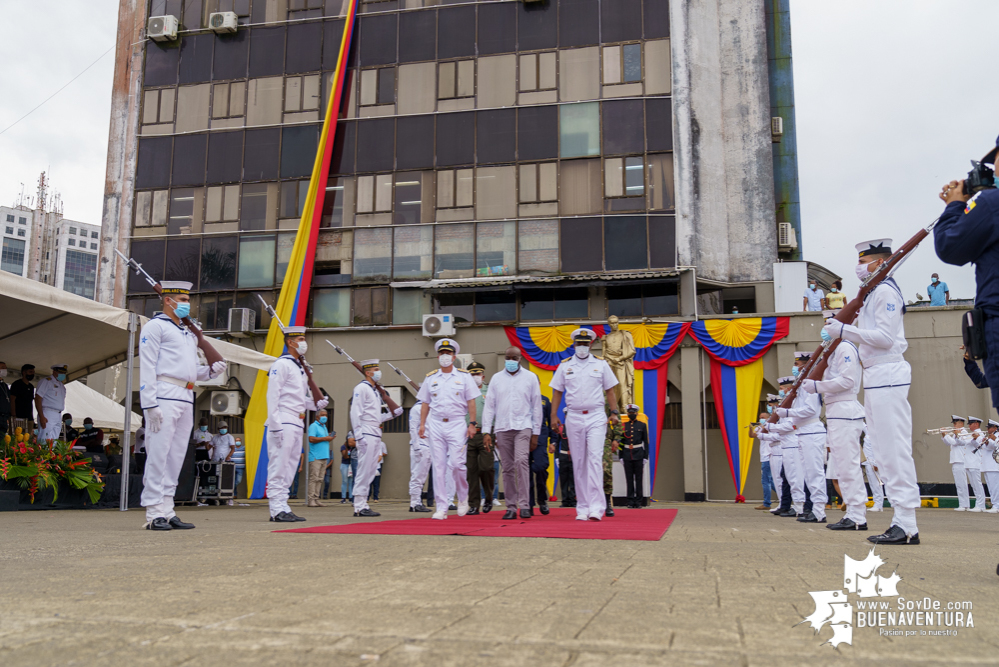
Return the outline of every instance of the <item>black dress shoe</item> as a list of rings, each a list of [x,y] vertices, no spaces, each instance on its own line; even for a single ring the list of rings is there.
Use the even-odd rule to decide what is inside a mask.
[[[274,516],[270,517],[270,522],[286,522],[288,523],[297,522],[297,519],[291,513],[287,512],[281,512]]]
[[[306,518],[298,516],[291,512],[289,512],[290,516],[297,522],[303,522],[307,520]]]
[[[190,529],[194,529],[195,525],[190,523],[186,523],[181,520],[175,515],[169,519],[169,525],[174,529],[179,529],[183,530]]]
[[[799,522],[818,523],[818,520],[813,513],[810,512],[802,515],[798,515],[797,520]]]
[[[920,542],[918,533],[910,537],[906,535],[905,531],[897,525],[892,525],[884,534],[867,537],[868,541],[877,544],[903,544],[918,545]]]
[[[534,506],[529,509],[530,516],[533,517],[535,516]]]
[[[157,517],[145,525],[145,528],[149,530],[160,531],[170,531],[172,528],[168,520],[163,517]]]
[[[466,516],[476,515],[480,514],[480,509],[477,507],[475,507],[470,509],[466,512]]]
[[[355,511],[353,517],[375,517],[380,516],[380,513],[374,511],[368,508],[359,511]]]
[[[792,517],[797,517],[797,513],[792,509],[783,510],[778,512],[777,516],[787,518]]]
[[[533,515],[531,510],[527,510],[521,509],[520,512],[520,518],[525,519],[531,518]]]
[[[453,511],[457,510],[457,506],[453,504],[450,504],[448,508],[449,511]]]
[[[613,507],[609,505],[608,505],[605,511],[605,517],[613,517],[615,516]]]
[[[542,515],[549,515],[550,513],[550,509],[546,502],[545,504],[540,504],[539,508]]]
[[[503,520],[512,520],[517,518],[517,511],[513,509],[508,509],[503,516]]]
[[[482,513],[486,514],[490,512],[493,508],[493,504],[491,503],[487,503],[482,506]]]
[[[411,506],[409,509],[410,512],[418,512],[427,513],[433,511],[421,504],[415,506]]]
[[[827,525],[827,529],[834,530],[844,530],[867,531],[868,528],[866,523],[861,524],[857,524],[849,518],[844,517],[836,523]]]

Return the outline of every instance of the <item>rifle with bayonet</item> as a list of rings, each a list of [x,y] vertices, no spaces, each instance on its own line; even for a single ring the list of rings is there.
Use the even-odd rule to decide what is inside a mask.
[[[213,366],[217,362],[224,362],[225,361],[221,354],[211,345],[203,334],[201,328],[196,325],[192,319],[188,316],[180,319],[184,324],[195,336],[199,347],[205,355],[209,366]],[[155,280],[143,269],[142,265],[135,260],[126,256],[115,248],[115,251],[128,267],[132,268],[136,274],[142,277],[151,285],[155,292],[162,297],[162,289],[159,282]]]
[[[392,400],[388,393],[382,385],[372,379],[371,381],[376,391],[381,397],[386,404],[389,410],[394,413],[400,406]],[[343,356],[368,380],[367,376],[360,363],[356,361],[340,347],[334,344],[327,339],[326,342],[331,345],[337,353]]]
[[[302,363],[302,367],[306,374],[308,384],[313,397],[314,402],[317,404],[326,397],[316,384],[313,378],[313,368],[307,361],[303,354],[299,356]],[[265,309],[283,332],[285,326],[277,314],[274,308],[263,299],[260,294],[256,295]]]
[[[400,369],[394,365],[390,362],[387,362],[390,367],[399,375],[412,387],[414,391],[418,393],[421,387],[410,378]]]

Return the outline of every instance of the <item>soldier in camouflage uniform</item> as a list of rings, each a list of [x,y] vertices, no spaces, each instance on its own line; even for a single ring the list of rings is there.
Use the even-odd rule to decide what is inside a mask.
[[[614,517],[612,502],[613,483],[612,474],[612,465],[613,461],[612,454],[617,452],[621,441],[623,437],[623,433],[620,421],[620,417],[616,414],[610,414],[607,429],[603,458],[603,476],[604,490],[607,502],[607,508],[605,516]]]

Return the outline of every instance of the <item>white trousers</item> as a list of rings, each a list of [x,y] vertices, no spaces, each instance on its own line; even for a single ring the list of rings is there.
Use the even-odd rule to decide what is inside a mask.
[[[967,468],[966,466],[965,470],[975,495],[976,507],[983,510],[986,508],[985,501],[985,494],[982,481],[981,470],[978,468]],[[966,489],[965,493],[968,493]]]
[[[862,419],[845,419],[828,417],[828,413],[832,406],[828,406],[827,411],[828,443],[830,450],[830,467],[835,469],[840,490],[847,508],[845,517],[860,525],[866,523],[866,508],[867,496],[860,461],[861,448],[859,439],[864,423]],[[813,492],[813,513],[815,497]]]
[[[382,452],[381,438],[375,434],[360,434],[356,439],[358,454],[358,460],[353,489],[353,503],[354,511],[358,512],[370,508],[367,501],[371,484],[378,473],[379,465],[378,459]]]
[[[990,498],[992,502],[993,509],[999,509],[999,471],[985,471],[984,473],[989,493]]]
[[[956,488],[956,494],[958,498],[959,508],[970,509],[969,490],[967,480],[967,475],[963,463],[953,463],[951,466]]]
[[[869,434],[875,444],[879,471],[894,512],[891,525],[898,525],[909,537],[918,533],[915,515],[916,508],[920,506],[920,496],[912,450],[912,422],[911,407],[907,399],[911,376],[911,368],[906,361],[874,365],[864,370],[866,422]]]
[[[187,453],[193,422],[193,405],[187,402],[161,399],[158,406],[163,414],[163,421],[159,431],[154,433],[147,429],[145,441],[147,457],[144,471],[141,503],[146,509],[147,522],[160,517],[169,519],[174,516],[174,497],[180,472]]]
[[[42,412],[47,420],[47,425],[44,429],[39,426],[39,440],[58,440],[61,434],[63,425],[61,419],[63,413],[59,410],[54,410],[46,408]]]
[[[878,472],[874,471],[874,465],[866,460],[863,464],[866,471],[867,479],[872,491],[873,508],[883,508],[884,504],[885,496],[882,484],[878,478]]]
[[[777,492],[777,505],[780,506],[780,497],[782,485],[782,480],[780,476],[781,471],[783,468],[783,457],[782,453],[775,453],[772,449],[769,460],[772,480]],[[777,452],[782,452],[778,448]]]
[[[429,446],[411,446],[410,453],[410,459],[411,475],[409,485],[410,498],[412,507],[422,504],[422,494],[423,488],[427,480],[428,474],[431,464],[431,451]]]
[[[803,506],[805,498],[802,474],[802,469],[803,465],[801,451],[800,447],[782,448],[784,473],[791,492],[792,502],[795,512],[799,514],[803,512]]]
[[[288,500],[290,487],[297,473],[302,451],[304,425],[297,416],[279,412],[281,431],[268,431],[267,443],[268,451],[267,482],[266,492],[269,504],[270,516],[274,517],[283,512],[291,512]]]
[[[565,429],[572,461],[575,488],[577,501],[576,510],[577,516],[597,517],[601,519],[606,509],[603,482],[603,455],[607,432],[607,418],[602,409],[585,414],[575,411],[567,411],[565,422]]]
[[[809,491],[812,504],[812,512],[818,520],[825,518],[825,506],[828,499],[826,488],[826,481],[824,468],[826,449],[827,434],[823,432],[804,433],[798,435],[803,467],[802,472],[803,481]]]
[[[456,492],[459,503],[466,503],[468,499],[468,488],[466,455],[468,426],[462,418],[451,419],[447,422],[438,419],[428,418],[425,425],[430,447],[433,466],[436,511],[446,511]]]

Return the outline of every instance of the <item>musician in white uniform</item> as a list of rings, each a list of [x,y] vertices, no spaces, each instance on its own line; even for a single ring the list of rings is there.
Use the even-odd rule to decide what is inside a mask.
[[[969,415],[968,422],[968,433],[960,437],[965,449],[964,454],[964,467],[973,492],[974,490],[976,505],[967,511],[978,513],[983,512],[986,508],[984,491],[981,472],[982,464],[982,446],[979,442],[983,434],[980,428],[982,419]]]
[[[802,479],[809,492],[811,508],[803,517],[798,517],[798,521],[814,523],[826,523],[825,508],[827,497],[824,469],[826,454],[826,429],[819,417],[822,409],[822,404],[818,394],[798,391],[790,409],[777,408],[778,417],[789,417],[796,430],[801,453],[802,467]],[[794,353],[795,359],[792,377],[796,379],[801,369],[810,359],[811,353],[807,351],[798,351]]]
[[[830,468],[838,482],[843,501],[846,505],[846,514],[836,523],[826,525],[830,530],[867,530],[866,515],[867,497],[860,464],[860,436],[864,423],[864,409],[856,399],[862,383],[862,369],[857,348],[850,341],[842,341],[833,352],[821,380],[803,380],[798,393],[816,397],[823,395],[829,432],[827,440],[830,452]],[[822,506],[816,501],[814,491],[812,498],[815,507]]]
[[[776,490],[777,496],[775,506],[770,510],[770,514],[778,514],[780,510],[780,495],[782,484],[781,473],[783,466],[783,453],[779,443],[780,439],[779,434],[767,432],[762,425],[754,428],[754,436],[760,441],[761,461],[765,450],[770,466],[770,474],[772,483]],[[779,405],[780,397],[774,394],[767,394],[767,410],[768,416]],[[759,416],[763,421],[763,414]]]
[[[866,472],[867,481],[870,486],[872,493],[872,498],[867,512],[882,512],[884,509],[884,503],[885,497],[883,485],[880,479],[876,455],[876,444],[867,429],[865,421],[862,431],[864,438],[862,447],[862,451],[865,459],[863,465]]]
[[[225,369],[225,361],[220,361],[210,367],[198,365],[197,338],[180,320],[190,314],[189,291],[192,283],[177,281],[161,281],[163,313],[146,322],[141,329],[139,343],[140,371],[140,403],[144,412],[146,428],[145,446],[147,454],[141,503],[146,509],[146,528],[152,530],[191,529],[195,526],[181,521],[174,511],[174,497],[180,471],[187,453],[193,420],[194,382],[206,380],[219,374]]]
[[[65,400],[66,394],[65,381],[68,368],[64,363],[51,366],[52,374],[39,382],[34,398],[39,419],[39,440],[45,440],[51,449],[54,440],[59,438],[63,428],[62,415],[65,408]]]
[[[475,435],[477,425],[475,399],[482,395],[468,371],[454,367],[454,356],[460,352],[460,347],[454,339],[444,338],[434,344],[441,368],[426,375],[417,398],[422,402],[418,437],[429,439],[433,466],[435,501],[436,506],[432,519],[446,520],[450,500],[447,481],[453,480],[458,501],[457,510],[459,516],[464,516],[469,510],[466,450],[467,440]],[[465,421],[466,414],[470,417],[467,427]]]
[[[552,407],[550,425],[551,430],[557,430],[560,424],[558,409],[565,393],[565,432],[568,439],[577,498],[576,519],[600,521],[605,513],[607,500],[604,494],[603,479],[603,460],[607,429],[606,405],[611,406],[611,414],[617,414],[617,403],[615,388],[619,383],[606,361],[592,355],[590,348],[596,337],[592,329],[580,328],[573,332],[574,355],[563,360],[554,373],[550,385],[553,392],[551,402]]]
[[[805,518],[803,507],[805,500],[803,472],[803,458],[797,433],[790,417],[780,417],[777,423],[768,425],[767,430],[779,436],[779,445],[782,455],[782,464],[787,487],[789,485],[792,501],[792,507],[788,510],[779,514],[783,517]],[[778,383],[780,387],[779,399],[783,400],[785,393],[793,384],[794,380],[793,376],[785,376],[778,379]],[[775,408],[774,412],[779,414],[780,408]]]
[[[965,455],[965,447],[964,438],[969,435],[965,427],[965,419],[958,415],[952,415],[952,424],[955,431],[941,433],[942,440],[949,448],[949,459],[956,488],[956,492],[959,504],[955,511],[968,511],[970,507],[969,492],[966,473],[964,465]]]
[[[366,378],[354,388],[350,411],[351,424],[357,445],[358,462],[353,491],[354,517],[380,517],[380,513],[371,510],[368,504],[368,497],[371,484],[379,471],[379,465],[383,451],[381,424],[402,414],[402,408],[397,408],[394,413],[383,409],[383,401],[375,386],[382,378],[378,359],[369,359],[360,363]]]
[[[912,369],[902,356],[907,348],[903,324],[904,302],[900,289],[892,278],[886,278],[870,291],[859,312],[856,326],[829,319],[823,330],[828,338],[845,338],[858,346],[864,371],[864,389],[867,426],[877,445],[878,466],[894,511],[891,526],[884,534],[869,537],[868,541],[879,544],[919,544],[916,510],[920,505],[920,497],[912,451],[912,424],[911,407],[907,399]],[[891,239],[878,239],[858,244],[857,276],[862,282],[891,255]]]
[[[981,447],[982,471],[987,485],[992,508],[984,511],[990,513],[999,513],[999,466],[994,457],[999,441],[999,422],[991,419],[988,422],[987,432],[982,435],[979,441]]]
[[[409,428],[410,438],[410,454],[411,474],[409,486],[410,496],[410,512],[430,512],[431,510],[422,504],[422,492],[427,479],[431,464],[431,453],[429,441],[424,437],[420,437],[419,433],[420,427],[420,419],[423,403],[418,400],[410,410]]]
[[[267,451],[268,455],[267,482],[267,494],[270,512],[270,522],[297,522],[306,520],[292,512],[288,503],[289,489],[297,473],[302,452],[307,411],[324,409],[329,401],[325,398],[315,402],[310,389],[302,358],[308,347],[305,336],[306,326],[293,326],[282,329],[287,351],[276,360],[269,371],[267,395],[268,417]]]

